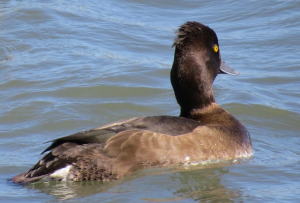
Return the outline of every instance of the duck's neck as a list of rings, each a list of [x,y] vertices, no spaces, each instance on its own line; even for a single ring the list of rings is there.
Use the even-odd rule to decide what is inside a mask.
[[[202,55],[193,54],[193,52],[187,53],[176,48],[175,53],[174,60],[171,72],[171,81],[177,101],[181,108],[180,117],[192,118],[193,112],[198,112],[216,102],[215,101],[212,90],[212,85],[213,81],[217,74],[208,71],[211,69],[207,67],[209,64],[206,60],[205,55],[201,56]]]

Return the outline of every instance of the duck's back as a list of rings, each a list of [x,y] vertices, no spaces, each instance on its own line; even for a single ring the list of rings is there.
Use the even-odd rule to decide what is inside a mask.
[[[231,124],[226,127],[221,127],[217,125],[208,125],[207,120],[203,119],[203,123],[200,121],[180,117],[166,116],[155,116],[149,117],[135,118],[118,122],[78,133],[54,140],[53,142],[45,151],[51,150],[42,159],[27,172],[13,177],[14,182],[22,183],[33,182],[45,177],[72,181],[93,180],[100,180],[104,181],[118,179],[129,174],[133,171],[150,166],[162,166],[180,163],[198,163],[205,161],[222,159],[226,160],[235,158],[248,157],[252,152],[251,143],[249,134],[245,128],[239,122],[234,126]]]

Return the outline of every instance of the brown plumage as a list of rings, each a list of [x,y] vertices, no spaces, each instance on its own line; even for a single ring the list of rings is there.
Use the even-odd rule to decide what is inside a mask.
[[[43,152],[50,151],[35,165],[27,172],[14,176],[11,180],[16,183],[27,183],[34,182],[43,178],[73,181],[92,180],[110,181],[121,178],[136,170],[152,166],[163,166],[181,163],[199,163],[212,160],[226,160],[251,156],[253,152],[250,136],[247,130],[236,118],[216,104],[212,91],[212,84],[218,73],[237,75],[236,71],[224,63],[221,59],[217,37],[214,31],[205,25],[195,22],[187,22],[179,28],[174,44],[175,48],[174,62],[171,72],[171,80],[177,101],[181,108],[180,117],[170,116],[157,116],[134,118],[114,123],[53,140],[51,145]]]

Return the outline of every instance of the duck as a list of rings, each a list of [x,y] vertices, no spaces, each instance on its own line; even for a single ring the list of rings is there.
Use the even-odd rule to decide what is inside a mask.
[[[89,180],[108,181],[117,180],[129,175],[134,171],[150,167],[161,167],[179,164],[201,163],[208,161],[232,160],[249,157],[253,154],[251,138],[249,133],[245,126],[236,118],[217,104],[213,95],[212,86],[214,81],[218,74],[227,74],[235,76],[239,74],[235,69],[225,63],[221,58],[220,49],[217,36],[213,29],[201,23],[194,21],[188,21],[179,27],[172,47],[175,47],[174,59],[170,74],[171,83],[173,87],[176,100],[180,107],[180,116],[174,116],[167,115],[138,117],[120,121],[52,140],[50,146],[45,149],[42,154],[46,153],[29,171],[16,175],[10,179],[13,183],[25,184],[43,180],[72,181],[85,181]]]

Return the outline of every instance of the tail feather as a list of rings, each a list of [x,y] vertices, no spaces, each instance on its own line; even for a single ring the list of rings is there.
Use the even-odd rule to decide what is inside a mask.
[[[13,183],[22,184],[26,184],[38,181],[39,180],[46,176],[48,176],[48,174],[43,175],[34,177],[26,177],[27,173],[27,172],[23,173],[22,173],[15,176],[9,179],[8,180],[8,181],[12,181]]]

